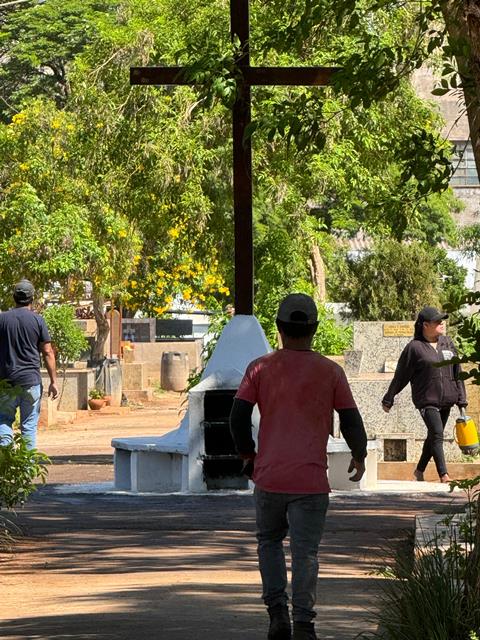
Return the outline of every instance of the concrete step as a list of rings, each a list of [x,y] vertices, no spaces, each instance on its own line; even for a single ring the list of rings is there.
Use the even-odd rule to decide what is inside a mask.
[[[390,480],[409,481],[413,479],[413,473],[416,467],[416,463],[410,462],[378,462],[378,480]],[[464,463],[447,463],[448,471],[452,480],[459,479],[474,478],[480,475],[480,457],[478,462]],[[428,466],[425,473],[425,480],[429,482],[438,482],[438,477],[433,460]]]

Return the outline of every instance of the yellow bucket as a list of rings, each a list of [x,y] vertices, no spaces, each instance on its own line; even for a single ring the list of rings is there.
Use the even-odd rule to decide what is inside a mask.
[[[456,419],[455,428],[455,440],[463,453],[472,455],[477,453],[480,446],[477,430],[474,420],[470,417],[463,414]]]

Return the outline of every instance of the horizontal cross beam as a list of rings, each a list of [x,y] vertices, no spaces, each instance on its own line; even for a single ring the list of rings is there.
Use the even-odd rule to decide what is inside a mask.
[[[340,69],[331,67],[244,67],[238,66],[237,68],[242,75],[246,84],[252,86],[267,86],[271,85],[294,86],[323,86],[331,83],[332,76]],[[191,85],[196,83],[186,78],[187,67],[132,67],[130,71],[130,84],[135,85]]]

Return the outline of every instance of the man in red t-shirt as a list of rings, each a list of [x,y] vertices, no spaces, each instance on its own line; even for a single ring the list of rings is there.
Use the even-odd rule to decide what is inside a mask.
[[[230,428],[238,453],[245,461],[244,471],[254,480],[259,564],[263,587],[263,598],[270,616],[269,640],[291,640],[291,627],[287,601],[287,576],[283,541],[289,531],[292,566],[293,640],[316,640],[313,621],[318,571],[317,555],[329,500],[329,488],[327,476],[327,444],[332,425],[334,409],[339,413],[341,432],[352,452],[352,459],[347,472],[355,471],[351,481],[359,481],[364,473],[367,441],[362,419],[358,411],[344,372],[340,366],[311,349],[312,340],[318,325],[316,305],[311,297],[298,293],[288,295],[280,304],[276,320],[283,348],[259,358],[249,364],[235,398],[230,418]],[[257,453],[252,435],[251,415],[257,403],[260,415]]]

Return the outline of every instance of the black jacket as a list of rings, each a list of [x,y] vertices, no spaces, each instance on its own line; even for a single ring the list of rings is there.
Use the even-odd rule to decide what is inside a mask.
[[[407,344],[400,356],[393,379],[382,401],[383,404],[389,407],[393,405],[395,396],[402,391],[407,384],[411,382],[412,399],[416,408],[420,409],[430,406],[441,408],[456,405],[465,407],[467,403],[464,382],[457,378],[461,370],[460,365],[456,364],[438,367],[432,365],[450,359],[457,354],[455,347],[451,339],[446,336],[439,336],[436,350],[423,338],[416,338]]]

